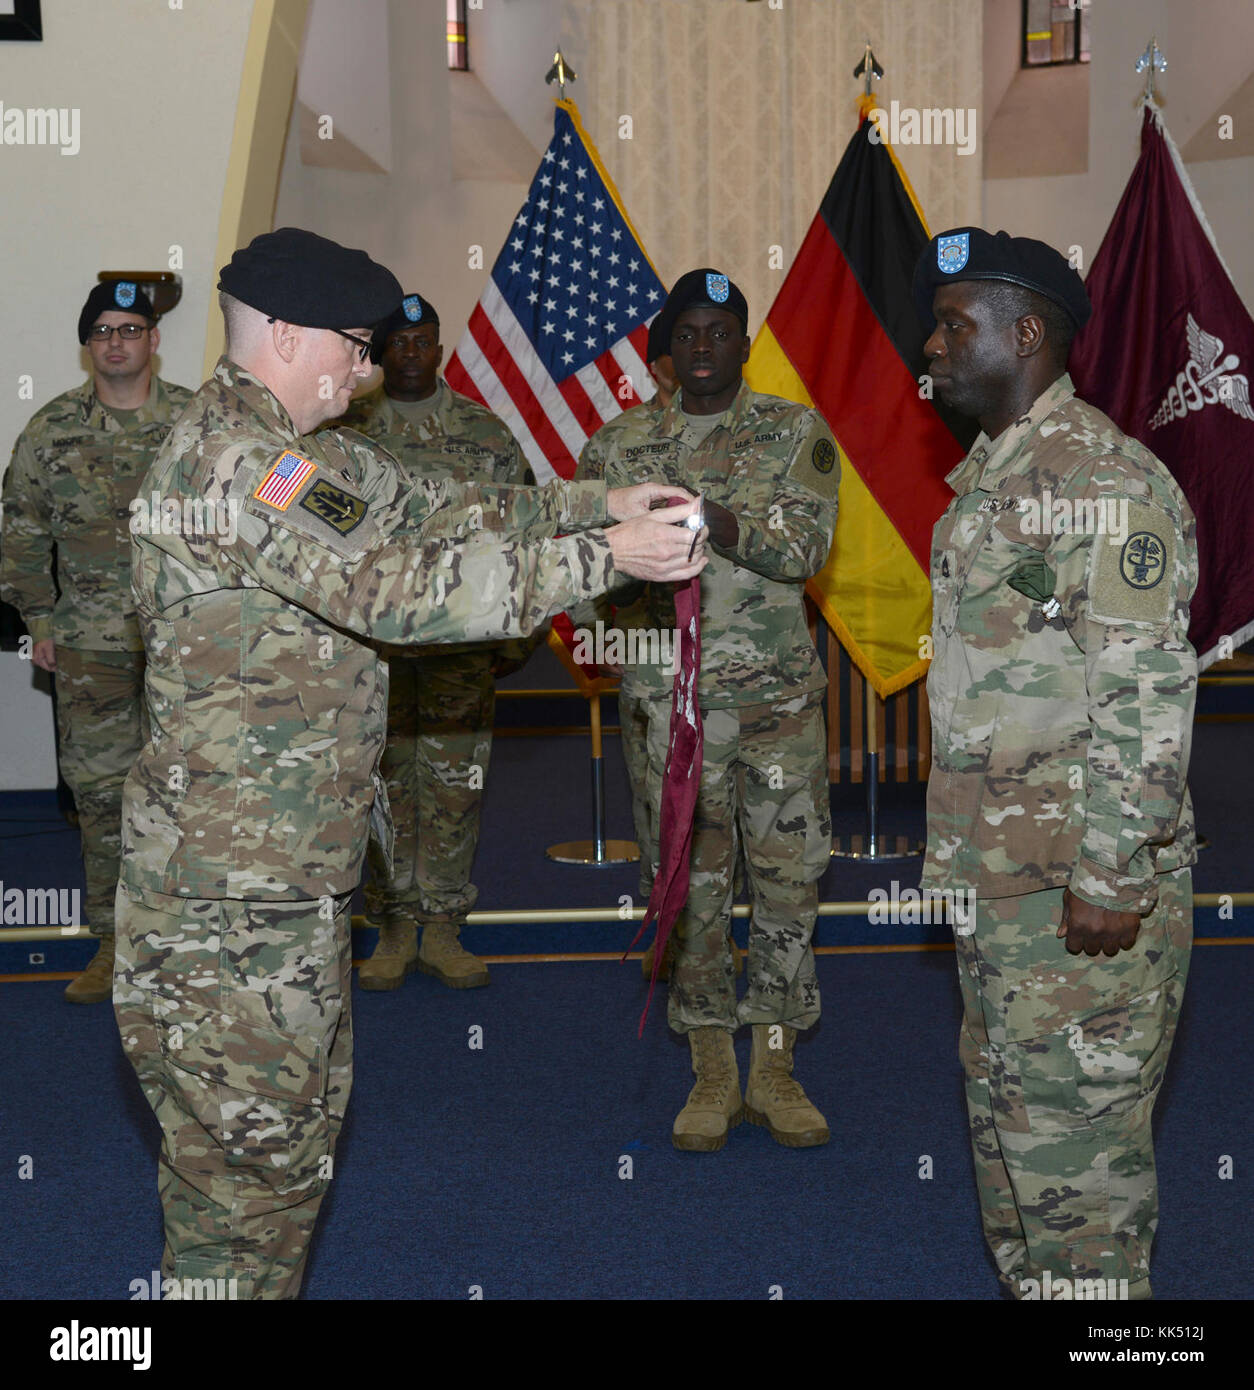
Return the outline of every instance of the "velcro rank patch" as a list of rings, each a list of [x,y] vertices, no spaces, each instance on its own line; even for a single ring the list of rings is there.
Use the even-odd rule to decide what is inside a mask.
[[[357,527],[368,513],[367,503],[324,477],[319,479],[300,500],[299,506],[308,511],[342,535],[347,535]]]
[[[840,473],[838,451],[830,438],[823,434],[809,448],[803,447],[788,472],[788,477],[819,496],[827,499],[837,495]]]
[[[1166,623],[1171,615],[1175,598],[1176,526],[1171,517],[1161,509],[1129,498],[1127,530],[1122,542],[1108,535],[1096,535],[1089,584],[1091,618],[1100,622]]]

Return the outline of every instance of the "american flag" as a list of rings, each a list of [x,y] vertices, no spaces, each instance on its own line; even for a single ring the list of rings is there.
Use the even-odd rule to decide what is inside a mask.
[[[573,474],[584,442],[605,422],[655,393],[645,363],[648,324],[662,306],[666,292],[641,245],[615,189],[582,125],[573,101],[556,102],[554,135],[468,326],[444,373],[450,387],[484,404],[505,421],[518,440],[540,484]]]
[[[286,450],[280,457],[254,493],[255,497],[280,510],[285,510],[308,476],[315,471],[316,464]]]

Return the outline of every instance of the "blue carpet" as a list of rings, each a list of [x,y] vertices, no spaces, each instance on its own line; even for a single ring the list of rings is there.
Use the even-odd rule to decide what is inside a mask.
[[[479,908],[618,908],[624,896],[640,907],[636,866],[583,867],[553,863],[544,854],[550,844],[589,837],[592,826],[588,739],[547,735],[495,739],[485,790],[481,839],[474,877],[480,891]],[[1245,770],[1254,766],[1254,724],[1200,724],[1195,727],[1190,781],[1199,828],[1211,839],[1193,874],[1196,892],[1254,891],[1249,855],[1250,810]],[[0,793],[0,883],[7,887],[83,887],[77,833],[58,815],[53,791]],[[636,932],[635,924],[618,922],[471,926],[464,937],[471,950],[490,955],[624,950]],[[890,893],[917,885],[921,860],[873,866],[833,859],[819,887],[822,901],[865,900],[874,888]],[[859,916],[821,919],[814,938],[817,946],[950,941],[945,924],[878,926]],[[0,973],[37,973],[80,969],[93,952],[89,942],[5,943],[0,929]],[[925,833],[924,788],[887,784],[881,792],[882,833],[922,839]],[[606,739],[607,834],[632,839],[630,799],[616,736]],[[1212,907],[1196,911],[1197,936],[1254,936],[1254,908],[1234,908],[1229,916]],[[860,833],[865,825],[862,787],[837,787],[831,792],[835,833]],[[374,932],[358,932],[353,954],[359,959],[373,950]],[[569,719],[585,717],[580,702],[563,701]],[[745,924],[736,928],[743,945]],[[544,701],[517,701],[539,707]]]
[[[664,1029],[664,995],[656,997],[643,1042],[634,1036],[644,992],[636,968],[605,963],[497,966],[488,991],[455,994],[417,975],[396,995],[355,993],[356,1085],[304,1291],[310,1299],[466,1298],[473,1284],[488,1298],[763,1298],[778,1284],[786,1298],[989,1299],[998,1293],[979,1230],[956,1051],[958,1001],[949,954],[819,958],[825,1018],[799,1048],[798,1073],[830,1121],[834,1141],[822,1150],[785,1151],[760,1130],[742,1124],[719,1155],[677,1154],[668,1131],[688,1087],[686,1049]],[[155,1181],[157,1130],[120,1048],[109,1009],[64,1006],[58,984],[5,986],[0,1198],[7,1218],[0,1298],[120,1298],[159,1261],[161,1239]],[[1254,948],[1217,945],[1196,950],[1180,1038],[1158,1114],[1162,1218],[1153,1280],[1160,1298],[1247,1299],[1254,1295],[1247,1174],[1254,1159],[1254,1096],[1233,1074],[1248,1071],[1248,1002],[1254,982]],[[1219,1178],[1222,1154],[1232,1155],[1236,1180]],[[467,1047],[470,1026],[483,1027],[483,1050]],[[30,1180],[17,1177],[20,1155],[34,1162]],[[922,1155],[932,1158],[932,1179],[918,1177]],[[737,1043],[744,1070],[748,1039]]]

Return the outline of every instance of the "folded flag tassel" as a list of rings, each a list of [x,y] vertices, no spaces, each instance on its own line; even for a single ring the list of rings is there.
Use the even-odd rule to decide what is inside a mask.
[[[679,666],[674,680],[667,760],[665,769],[659,825],[659,863],[642,926],[627,950],[635,946],[653,920],[657,923],[653,972],[637,1035],[641,1038],[669,935],[688,897],[690,854],[702,767],[703,729],[697,696],[700,667],[700,575],[675,588],[675,609],[680,638]]]

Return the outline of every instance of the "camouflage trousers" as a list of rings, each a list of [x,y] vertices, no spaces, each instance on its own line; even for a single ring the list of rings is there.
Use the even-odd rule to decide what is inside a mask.
[[[1069,955],[1056,935],[1062,912],[1063,888],[976,902],[973,930],[955,936],[964,1015],[960,1044],[983,1229],[1003,1284],[1015,1297],[1036,1296],[1046,1270],[1057,1298],[1060,1281],[1100,1281],[1110,1297],[1138,1299],[1150,1297],[1149,1262],[1159,1211],[1150,1119],[1172,1046],[1187,973],[1192,939],[1192,875],[1187,868],[1160,877],[1158,906],[1143,919],[1135,947],[1112,958]]]
[[[144,652],[90,651],[56,645],[57,714],[60,770],[73,793],[79,820],[86,885],[85,914],[95,936],[114,934],[114,907],[120,866],[122,793],[126,777],[147,739],[147,720],[144,693]]]
[[[470,879],[479,836],[482,793],[490,758],[495,699],[491,647],[446,653],[424,650],[420,656],[388,656],[389,688],[387,739],[380,767],[386,783],[395,831],[392,874],[388,873],[381,850],[372,839],[369,852],[372,881],[365,893],[371,917],[413,917],[422,922],[463,922],[479,896]]]
[[[139,900],[119,885],[114,1005],[122,1043],[163,1132],[158,1178],[165,1233],[163,1278],[233,1280],[238,1299],[293,1299],[299,1291],[316,1217],[332,1176],[333,1156],[350,1089],[352,1073],[350,898],[287,902]]]
[[[818,907],[818,882],[830,860],[831,832],[822,695],[807,694],[779,703],[703,710],[704,757],[693,831],[688,901],[676,924],[677,954],[668,992],[668,1022],[678,1033],[712,1025],[733,1030],[741,1024],[783,1023],[801,1031],[819,1019],[820,1002],[811,943]],[[743,856],[752,907],[744,997],[737,1006],[733,960],[728,938],[738,856]],[[670,700],[649,701],[649,785],[651,806],[659,809],[669,732]]]
[[[638,886],[641,897],[646,900],[651,892],[657,861],[656,832],[649,802],[648,783],[648,734],[650,701],[628,693],[620,688],[617,698],[621,736],[621,744],[631,796],[634,830],[640,853]]]

